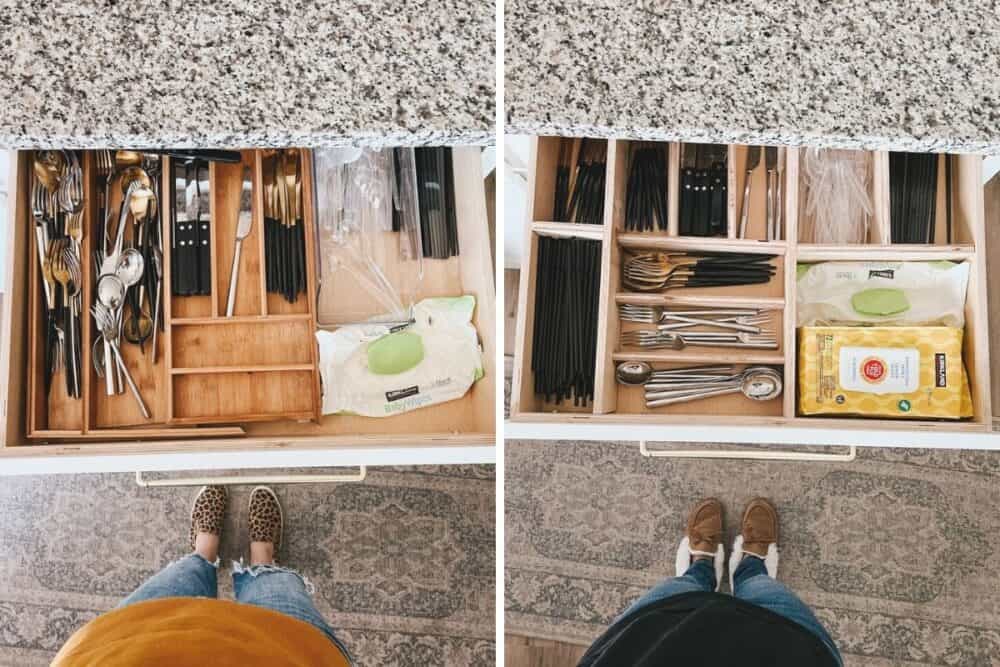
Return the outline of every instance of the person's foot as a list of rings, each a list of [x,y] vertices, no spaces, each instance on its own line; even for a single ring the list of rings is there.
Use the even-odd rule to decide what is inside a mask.
[[[227,500],[227,492],[224,486],[205,486],[200,489],[194,500],[191,512],[191,523],[189,535],[190,546],[197,553],[210,562],[217,561]]]
[[[731,584],[735,572],[743,558],[757,558],[763,560],[768,575],[776,579],[778,564],[777,542],[778,538],[778,520],[777,511],[773,504],[763,498],[755,498],[748,503],[744,511],[741,524],[741,534],[735,539],[730,559],[730,574]]]
[[[685,535],[678,549],[676,561],[676,576],[682,576],[694,561],[703,559],[714,560],[717,590],[720,585],[723,572],[724,550],[722,543],[723,522],[722,517],[723,506],[717,499],[711,498],[700,502],[689,514]]]
[[[283,516],[281,507],[276,495],[269,487],[256,487],[250,495],[249,510],[249,530],[251,566],[273,564],[281,542],[283,526]]]

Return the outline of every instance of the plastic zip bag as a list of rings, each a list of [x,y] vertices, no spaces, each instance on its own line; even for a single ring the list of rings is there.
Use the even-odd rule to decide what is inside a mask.
[[[871,173],[870,157],[861,151],[810,148],[803,153],[802,174],[806,192],[804,213],[800,221],[799,230],[799,242],[822,244],[857,244],[866,242],[874,209],[868,190]]]
[[[416,206],[398,194],[414,188],[397,185],[396,161],[393,150],[347,149],[317,149],[313,156],[316,170],[319,248],[321,276],[318,310],[320,326],[333,326],[376,319],[387,321],[408,321],[423,277],[422,260],[411,261],[412,238],[409,234],[393,234],[398,206],[405,215],[414,216]],[[370,301],[351,298],[359,288],[371,297]]]

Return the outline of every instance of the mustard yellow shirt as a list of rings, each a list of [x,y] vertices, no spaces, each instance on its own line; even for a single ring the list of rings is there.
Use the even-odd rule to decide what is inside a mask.
[[[349,663],[337,646],[320,630],[302,621],[264,608],[222,600],[198,598],[166,598],[141,602],[102,615],[78,630],[62,648],[53,661],[52,667],[199,667],[208,664],[218,667],[348,667]]]

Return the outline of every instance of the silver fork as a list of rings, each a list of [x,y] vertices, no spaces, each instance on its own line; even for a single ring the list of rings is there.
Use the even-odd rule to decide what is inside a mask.
[[[62,249],[62,261],[70,276],[70,282],[72,286],[72,292],[66,295],[71,317],[70,343],[73,347],[71,357],[73,364],[73,374],[76,393],[74,397],[80,398],[80,379],[82,354],[80,349],[81,341],[77,336],[77,328],[76,323],[80,315],[82,300],[82,269],[79,256],[73,246],[67,245]]]
[[[60,186],[59,193],[60,205],[62,209],[68,216],[66,226],[67,235],[73,239],[75,250],[79,253],[78,243],[82,236],[82,222],[84,202],[83,174],[75,151],[66,151],[66,167]]]
[[[761,326],[770,323],[772,317],[768,312],[757,309],[710,309],[674,310],[661,307],[631,304],[620,304],[619,309],[619,317],[623,321],[657,324],[660,331],[676,330],[700,326],[714,327],[720,329],[742,331],[749,333],[761,333]]]
[[[649,323],[657,323],[666,315],[697,317],[706,317],[711,316],[726,319],[743,316],[756,316],[764,311],[753,308],[695,308],[683,310],[677,309],[672,309],[660,306],[633,304],[619,304],[619,311],[620,319],[630,321]]]
[[[45,220],[48,208],[48,193],[36,177],[32,182],[32,209],[35,226],[35,233],[36,249],[39,261],[39,266],[43,271],[43,283],[47,306],[50,311],[54,308],[54,287],[48,280],[44,279],[44,273],[43,266],[47,255],[49,235]]]
[[[760,333],[762,328],[758,325],[769,323],[771,317],[764,315],[758,315],[727,319],[718,319],[683,316],[665,312],[661,318],[661,323],[658,328],[662,331],[701,326],[712,327],[727,330],[732,330],[750,333]]]
[[[636,330],[622,333],[619,338],[622,345],[643,347],[649,349],[666,348],[681,350],[687,347],[719,347],[769,349],[778,349],[778,338],[773,332],[767,331],[757,334],[738,332],[731,334],[718,333],[694,334],[681,334],[668,331],[648,330]]]
[[[56,334],[56,338],[54,343],[52,352],[53,356],[50,366],[50,371],[53,376],[62,372],[63,368],[63,359],[65,352],[65,333],[58,323],[54,323],[53,327]]]
[[[145,419],[151,419],[151,414],[140,393],[129,370],[123,360],[119,349],[118,336],[121,314],[121,309],[113,313],[106,307],[100,303],[92,305],[91,309],[95,322],[103,337],[106,341],[117,366],[121,371]]]

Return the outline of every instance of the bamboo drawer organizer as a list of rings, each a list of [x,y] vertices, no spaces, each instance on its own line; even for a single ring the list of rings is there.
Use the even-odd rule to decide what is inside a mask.
[[[3,318],[11,317],[12,332],[25,331],[6,340],[0,364],[6,410],[3,416],[6,438],[0,453],[21,444],[56,454],[69,452],[56,443],[174,439],[177,452],[209,447],[208,438],[221,445],[255,448],[400,443],[417,446],[435,443],[492,443],[495,437],[493,374],[494,326],[493,276],[478,149],[455,149],[456,214],[462,255],[445,260],[424,259],[424,278],[415,297],[472,294],[478,302],[473,322],[483,344],[485,376],[461,399],[385,419],[323,414],[316,332],[319,303],[348,314],[371,309],[370,298],[329,281],[325,299],[317,299],[320,287],[311,151],[301,150],[306,261],[306,290],[291,304],[280,294],[267,293],[263,239],[263,150],[244,150],[242,164],[210,163],[212,294],[204,296],[171,295],[170,181],[173,176],[169,158],[163,158],[160,202],[164,253],[163,300],[164,331],[159,334],[157,364],[152,364],[148,340],[145,354],[132,344],[121,345],[124,359],[153,416],[145,420],[130,393],[108,396],[91,363],[91,348],[99,334],[88,312],[82,317],[82,400],[70,399],[59,376],[46,396],[43,379],[44,301],[33,242],[30,190],[31,152],[17,152],[11,194],[10,293],[5,295]],[[250,166],[253,180],[252,231],[243,243],[234,317],[225,316],[244,166]],[[98,243],[97,173],[95,153],[87,151],[82,162],[86,192],[82,254],[89,259]],[[96,277],[93,261],[83,261],[83,300],[86,307],[93,303]],[[110,206],[115,212],[122,198],[121,188],[113,184]]]
[[[668,222],[666,231],[629,232],[625,230],[626,188],[631,140],[608,140],[603,225],[594,225],[551,221],[561,138],[541,137],[533,139],[529,170],[528,217],[521,274],[511,413],[513,422],[596,424],[684,424],[697,417],[698,423],[757,426],[794,425],[833,429],[876,429],[986,432],[993,430],[986,282],[986,235],[981,156],[953,155],[952,243],[947,243],[944,157],[939,164],[935,245],[903,245],[890,243],[888,152],[870,152],[872,178],[870,188],[874,209],[867,243],[839,246],[798,243],[796,233],[806,192],[799,172],[800,149],[781,147],[783,240],[765,241],[766,180],[764,159],[754,171],[746,238],[737,238],[747,167],[747,146],[732,145],[727,147],[727,234],[721,237],[678,236],[681,143],[669,143],[667,164]],[[964,359],[972,387],[974,418],[961,421],[884,420],[846,417],[808,417],[797,415],[796,264],[830,260],[953,260],[972,264],[965,306]],[[572,400],[554,404],[535,394],[532,364],[536,265],[539,236],[589,238],[602,243],[594,401],[575,407]],[[682,350],[628,348],[619,343],[620,332],[644,325],[619,321],[617,305],[625,303],[666,306],[752,307],[767,311],[780,342],[777,350],[690,347]],[[619,385],[615,378],[616,363],[630,360],[645,361],[660,369],[711,363],[772,366],[784,372],[783,396],[771,401],[758,402],[733,394],[655,408],[646,407],[642,388]],[[627,292],[620,275],[625,253],[633,250],[746,252],[770,255],[777,272],[769,284],[681,289],[648,293]]]
[[[91,363],[92,345],[99,335],[92,318],[86,313],[82,327],[83,400],[69,399],[61,382],[55,381],[47,397],[42,383],[44,334],[40,281],[30,280],[29,309],[28,437],[105,437],[110,429],[191,424],[239,423],[277,419],[318,419],[320,402],[313,303],[308,294],[315,293],[315,250],[312,246],[313,210],[305,206],[307,292],[292,303],[266,291],[264,277],[262,151],[242,151],[242,164],[209,163],[212,279],[210,296],[174,296],[170,288],[173,267],[171,261],[172,160],[162,158],[160,207],[163,233],[163,331],[157,339],[157,362],[153,365],[148,340],[145,353],[136,345],[122,344],[122,355],[153,417],[145,420],[130,392],[108,396]],[[250,167],[253,180],[253,227],[243,246],[234,318],[224,317],[244,166]],[[83,164],[86,200],[83,255],[91,257],[99,227],[97,204],[98,181],[94,153],[87,152]],[[92,261],[82,262],[84,304],[93,304],[96,277]],[[308,153],[303,152],[303,199],[310,202],[312,184]],[[110,209],[117,212],[123,196],[117,180],[112,183]],[[30,252],[29,275],[38,276],[37,255]]]

